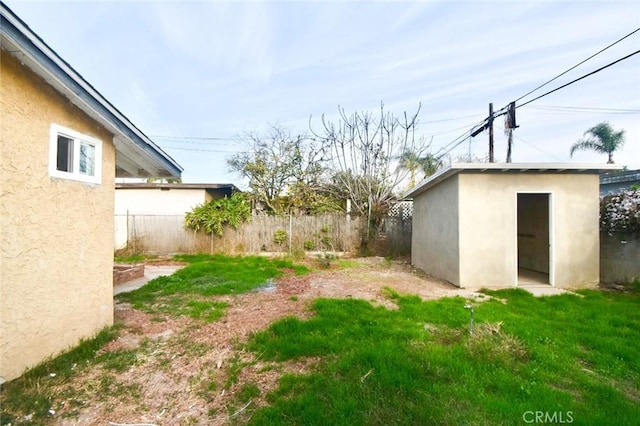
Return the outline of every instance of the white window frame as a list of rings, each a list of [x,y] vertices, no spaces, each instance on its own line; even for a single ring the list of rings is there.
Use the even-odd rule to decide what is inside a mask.
[[[88,183],[97,184],[101,184],[102,170],[102,141],[98,139],[78,132],[60,125],[52,124],[50,132],[49,159],[49,175],[54,178],[78,181]],[[71,172],[57,170],[58,141],[59,135],[73,140],[73,155]],[[94,175],[80,173],[80,145],[90,145],[94,147]]]

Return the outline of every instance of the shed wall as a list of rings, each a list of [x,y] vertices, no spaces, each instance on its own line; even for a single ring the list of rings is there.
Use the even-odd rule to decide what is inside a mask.
[[[115,151],[111,135],[11,56],[0,51],[0,143],[1,168],[0,215],[1,243],[0,254],[0,376],[6,380],[17,377],[26,369],[96,333],[113,322],[113,289],[112,284]],[[64,126],[102,141],[103,163],[101,185],[92,185],[74,181],[51,178],[48,171],[50,130],[52,122]]]
[[[531,173],[522,172],[506,173],[476,173],[464,172],[459,174],[460,244],[460,285],[468,288],[515,286],[517,274],[516,201],[518,192],[551,192],[551,217],[553,233],[551,237],[554,260],[553,280],[556,287],[591,287],[597,285],[599,278],[599,231],[598,227],[599,209],[599,178],[597,174]]]
[[[459,230],[458,219],[459,215],[458,198],[458,176],[454,176],[449,179],[437,185],[414,199],[412,232],[413,232],[411,252],[413,265],[434,276],[445,279],[455,285],[460,285],[459,264]]]

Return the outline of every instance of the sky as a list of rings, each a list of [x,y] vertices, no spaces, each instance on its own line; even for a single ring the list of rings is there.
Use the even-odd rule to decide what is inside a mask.
[[[431,142],[431,152],[443,153],[470,128],[487,117],[490,101],[496,111],[640,27],[640,2],[634,1],[231,1],[86,1],[80,2],[3,0],[25,23],[105,97],[184,168],[183,183],[232,183],[246,188],[244,181],[228,169],[226,159],[246,148],[238,137],[245,132],[261,132],[271,123],[279,123],[300,134],[319,127],[322,114],[331,120],[337,119],[339,106],[349,112],[378,110],[381,103],[397,117],[420,109],[418,134]],[[517,109],[518,128],[514,132],[513,162],[605,163],[606,155],[584,151],[569,155],[570,146],[590,128],[606,120],[617,130],[625,130],[626,142],[622,150],[613,155],[617,164],[640,170],[640,53],[597,73]],[[517,106],[639,50],[640,30],[518,102]],[[482,158],[488,153],[488,135],[486,131],[474,138],[466,139],[448,154],[452,159],[469,153]],[[496,161],[505,162],[506,148],[503,117],[494,123]]]

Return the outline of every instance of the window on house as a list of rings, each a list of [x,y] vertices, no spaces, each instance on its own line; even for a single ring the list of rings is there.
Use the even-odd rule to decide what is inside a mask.
[[[73,139],[60,135],[58,135],[57,140],[57,165],[56,169],[60,171],[72,173],[73,171],[72,167],[73,163]]]
[[[50,153],[50,176],[58,178],[74,180],[98,184],[101,180],[101,171],[102,145],[101,141],[89,136],[81,134],[70,129],[54,124],[51,128]]]

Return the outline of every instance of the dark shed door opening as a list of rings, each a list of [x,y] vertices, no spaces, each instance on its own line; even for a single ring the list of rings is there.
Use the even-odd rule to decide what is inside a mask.
[[[549,215],[550,193],[517,193],[517,250],[519,283],[540,283],[549,284],[550,258],[550,222]]]

